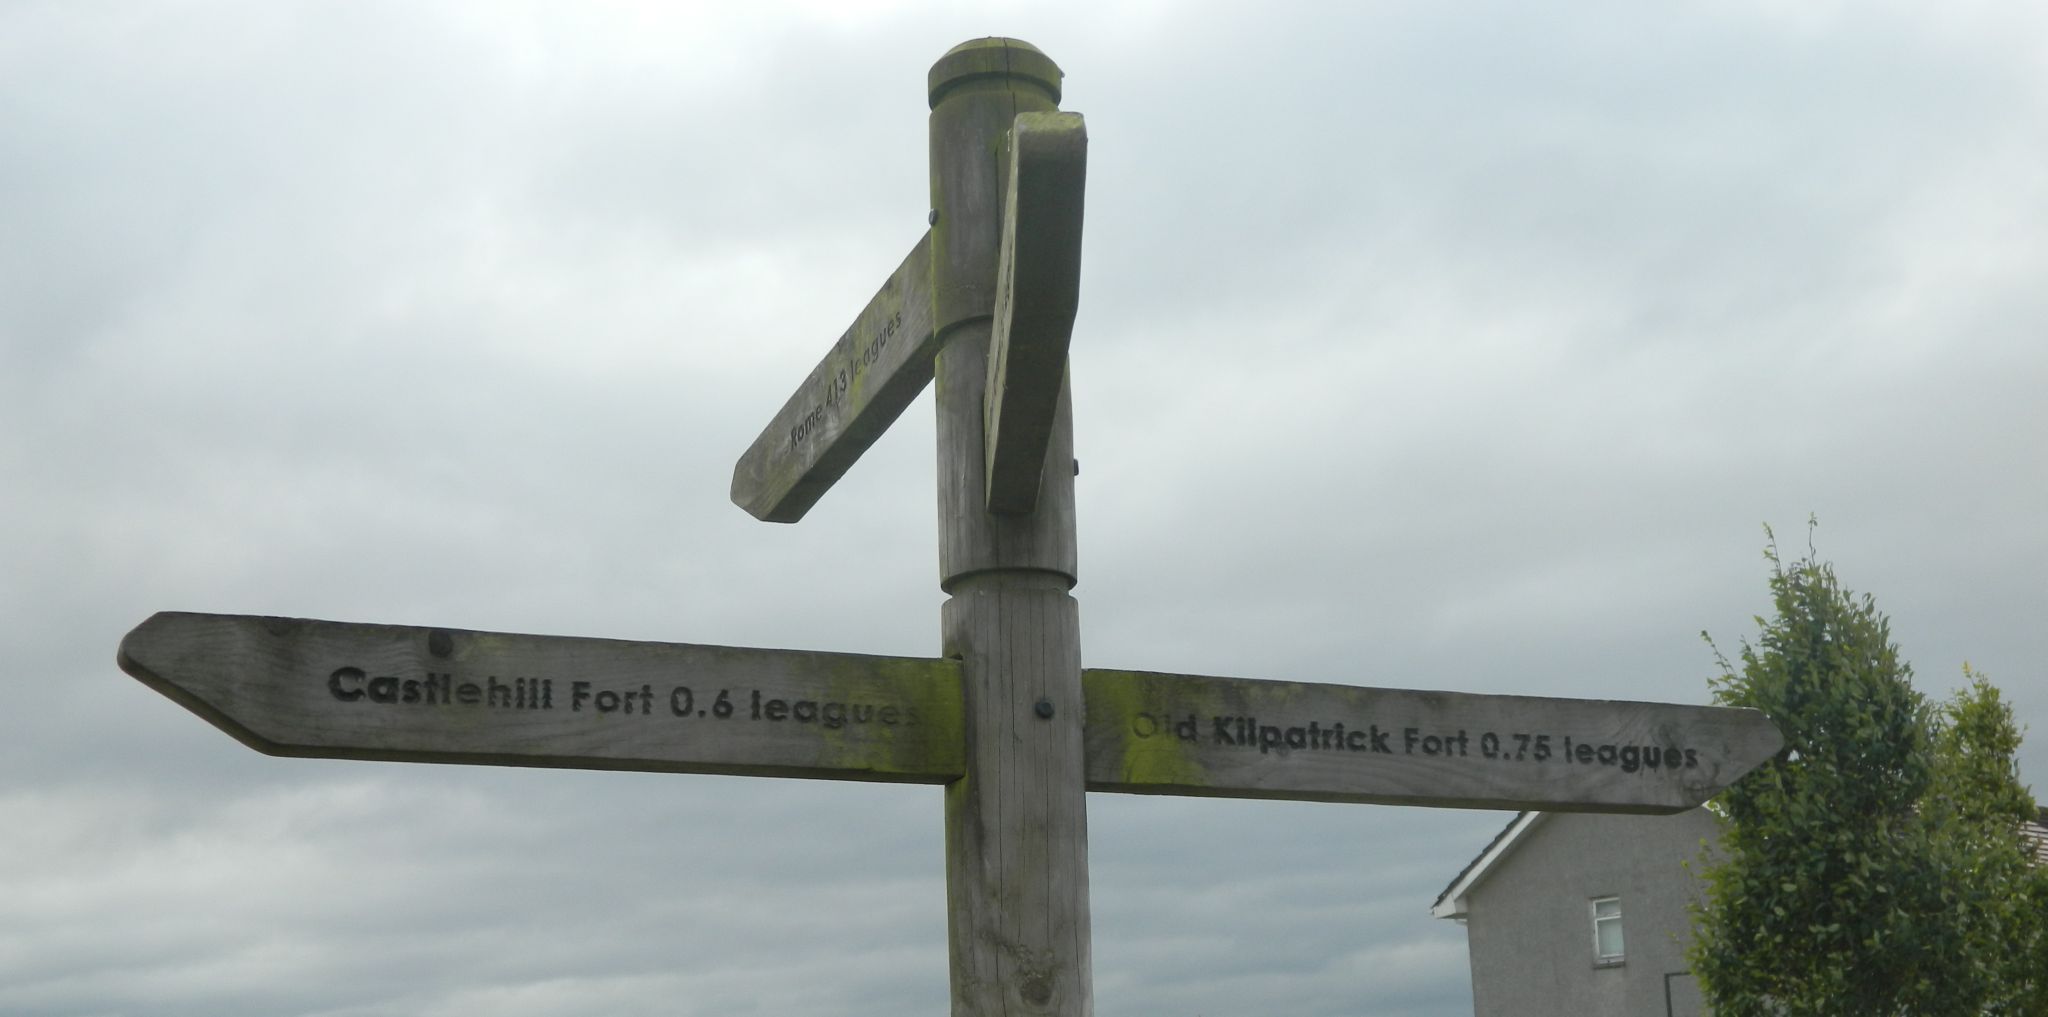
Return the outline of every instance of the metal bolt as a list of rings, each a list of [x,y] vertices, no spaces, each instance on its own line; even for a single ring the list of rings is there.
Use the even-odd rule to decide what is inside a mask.
[[[1054,705],[1047,699],[1042,698],[1036,703],[1035,710],[1036,715],[1042,719],[1051,719],[1055,713]]]
[[[428,638],[428,648],[431,654],[438,657],[447,657],[452,653],[453,647],[452,636],[448,631],[436,629],[430,632]]]
[[[931,209],[928,214],[928,225],[935,226],[940,215],[936,209]]]

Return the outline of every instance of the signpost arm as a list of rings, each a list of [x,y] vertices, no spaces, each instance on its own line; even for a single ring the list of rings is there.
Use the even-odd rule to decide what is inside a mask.
[[[1068,592],[1076,578],[1071,419],[1063,384],[1035,511],[1001,515],[986,512],[984,401],[1011,127],[1018,113],[1052,111],[1058,102],[1060,71],[1042,52],[1016,40],[982,39],[957,46],[934,65],[929,76],[934,326],[940,348],[936,368],[940,581],[950,598],[942,610],[944,654],[962,661],[967,774],[946,788],[946,840],[953,1012],[958,1017],[1004,1014],[1088,1015],[1092,1012],[1078,607]]]
[[[1047,460],[1046,447],[1064,388],[1070,339],[1078,301],[1086,146],[1084,119],[1076,113],[1022,113],[1012,125],[1010,158],[984,414],[986,436],[987,508],[992,513],[1021,513],[1033,510]]]

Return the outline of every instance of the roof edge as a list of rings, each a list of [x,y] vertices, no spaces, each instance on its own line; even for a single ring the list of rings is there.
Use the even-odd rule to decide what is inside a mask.
[[[1436,899],[1431,908],[1432,916],[1438,918],[1463,918],[1467,912],[1465,899],[1470,890],[1483,879],[1497,862],[1508,853],[1520,838],[1548,813],[1527,811],[1520,813],[1459,873]]]

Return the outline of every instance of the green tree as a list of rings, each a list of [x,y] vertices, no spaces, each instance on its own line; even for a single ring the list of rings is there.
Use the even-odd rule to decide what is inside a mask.
[[[2048,867],[2033,867],[2029,872],[2023,895],[2016,899],[2022,918],[2021,937],[2013,952],[2009,995],[1996,1012],[2007,1017],[2048,1017]]]
[[[1787,738],[1785,750],[1716,799],[1724,821],[1720,858],[1704,867],[1705,901],[1696,913],[1691,965],[1719,1017],[1977,1017],[2011,1002],[2008,986],[2018,968],[2013,936],[2021,924],[2009,896],[2029,874],[2003,867],[2018,856],[2017,815],[2031,804],[2010,768],[2018,736],[1990,684],[1974,677],[1972,689],[1938,711],[1920,696],[1872,598],[1843,590],[1831,566],[1808,558],[1785,565],[1773,544],[1766,550],[1775,615],[1741,646],[1739,668],[1717,652],[1722,674],[1713,684],[1718,703],[1765,710]]]
[[[1935,779],[1920,811],[1937,864],[1955,877],[1947,881],[1948,901],[1966,943],[1956,960],[1991,985],[1984,1012],[2002,1017],[2048,1015],[2048,957],[2042,906],[2048,903],[2048,873],[2032,869],[2018,827],[2037,813],[2030,792],[2019,780],[2015,760],[2022,736],[1997,687],[1965,665],[1963,674],[1969,683],[1944,704],[1937,719]]]

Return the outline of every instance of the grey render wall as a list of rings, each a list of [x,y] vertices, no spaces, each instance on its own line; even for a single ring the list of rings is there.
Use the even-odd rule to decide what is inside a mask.
[[[1703,842],[1715,836],[1714,819],[1700,809],[1665,817],[1564,814],[1544,815],[1467,894],[1467,925],[1476,1017],[1652,1017],[1666,1014],[1666,975],[1685,971],[1684,949],[1689,927],[1686,903],[1696,897],[1698,883],[1686,863],[1698,864]],[[1625,961],[1616,967],[1595,966],[1590,901],[1607,895],[1621,898]],[[1671,978],[1675,1017],[1703,1016],[1698,989],[1689,976]]]

